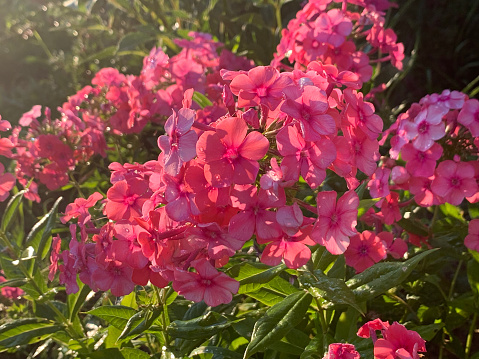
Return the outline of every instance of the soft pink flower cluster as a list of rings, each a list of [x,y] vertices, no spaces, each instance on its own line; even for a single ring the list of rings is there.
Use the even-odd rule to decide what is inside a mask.
[[[332,254],[343,254],[348,247],[351,237],[357,233],[355,229],[359,199],[354,189],[360,184],[355,175],[360,170],[370,176],[374,173],[379,156],[377,139],[382,130],[382,121],[374,112],[374,106],[364,100],[362,94],[356,92],[359,77],[349,72],[338,73],[333,66],[313,61],[306,70],[279,73],[275,68],[261,66],[238,72],[223,70],[225,103],[233,101],[226,114],[208,125],[202,122],[201,112],[193,110],[192,91],[185,91],[182,108],[174,112],[166,122],[164,135],[157,140],[162,152],[158,159],[144,164],[112,164],[111,186],[105,199],[104,213],[111,222],[96,229],[87,210],[101,198],[78,199],[67,208],[63,221],[78,217],[78,225],[72,225],[72,235],[76,235],[76,226],[80,229],[81,241],[70,241],[70,249],[54,256],[63,260],[60,279],[71,293],[76,290],[76,273],[80,273],[80,279],[94,289],[111,290],[114,295],[123,295],[132,291],[135,284],[145,285],[148,281],[161,287],[173,281],[173,288],[188,299],[205,301],[209,306],[229,302],[239,283],[215,269],[222,266],[253,236],[262,248],[261,261],[270,265],[277,265],[283,260],[289,268],[299,268],[311,258],[310,245],[323,244]],[[325,179],[328,169],[344,179],[350,190],[340,196],[334,191],[319,191],[316,209],[290,196],[301,176],[312,189],[318,188]],[[304,217],[300,205],[317,213],[314,217]],[[91,243],[87,233],[94,233]]]
[[[45,185],[50,190],[58,189],[69,182],[69,173],[77,164],[88,161],[94,153],[105,157],[108,150],[108,140],[110,136],[140,132],[148,122],[164,123],[166,117],[171,114],[171,109],[179,109],[182,105],[183,94],[188,88],[207,95],[213,104],[201,110],[197,121],[209,123],[228,112],[222,100],[222,93],[224,81],[219,74],[219,69],[240,70],[248,70],[253,66],[252,61],[239,57],[224,49],[218,54],[223,45],[212,40],[210,35],[190,32],[191,40],[178,40],[177,44],[183,49],[170,59],[161,49],[153,48],[143,62],[143,68],[139,76],[121,74],[117,69],[105,68],[99,71],[92,80],[92,86],[86,86],[73,96],[57,110],[61,113],[60,119],[52,119],[50,109],[45,107],[43,119],[41,106],[35,106],[21,118],[9,137],[0,139],[0,154],[16,160],[16,178],[23,187],[30,183],[25,197],[40,202],[37,182],[28,183],[32,178]],[[3,175],[3,166],[1,172],[0,200],[4,200],[12,187],[10,174]],[[10,124],[6,121],[0,121],[0,131],[10,130]]]
[[[385,27],[384,11],[392,5],[387,1],[353,0],[310,0],[302,10],[298,12],[296,18],[290,21],[287,28],[282,30],[282,37],[273,61],[272,66],[281,66],[281,61],[285,58],[297,68],[303,68],[313,61],[320,60],[326,64],[335,64],[339,71],[351,71],[357,74],[362,82],[368,82],[372,75],[372,63],[390,61],[392,65],[401,70],[404,57],[404,45],[397,42],[397,36],[393,30]],[[342,3],[342,8],[336,8],[334,3]]]

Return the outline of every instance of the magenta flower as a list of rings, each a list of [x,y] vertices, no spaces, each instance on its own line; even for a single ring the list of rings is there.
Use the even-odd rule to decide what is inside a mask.
[[[318,41],[328,43],[334,47],[338,47],[342,45],[346,38],[351,32],[353,26],[351,20],[343,14],[341,10],[337,9],[333,9],[325,13],[321,13],[314,23],[315,35],[317,37]]]
[[[271,110],[275,110],[283,99],[283,89],[292,82],[288,76],[280,74],[278,70],[270,66],[258,66],[250,70],[245,74],[239,74],[231,81],[230,88],[233,93],[238,96],[238,107],[253,107],[261,104],[266,106]]]
[[[403,325],[395,322],[383,331],[383,338],[378,339],[374,344],[374,357],[378,359],[420,359],[418,352],[426,352],[425,341],[417,332],[408,329]]]
[[[148,182],[136,178],[128,181],[124,180],[116,182],[107,192],[107,199],[106,206],[104,211],[108,218],[115,221],[119,221],[124,219],[134,224],[134,218],[142,216],[142,206],[151,193],[149,189]]]
[[[178,111],[177,115],[173,110],[173,113],[168,119],[164,127],[167,135],[163,135],[158,138],[158,145],[164,154],[164,171],[171,176],[177,176],[183,163],[187,162],[196,156],[196,143],[198,138],[196,132],[190,129],[192,126],[195,119],[195,111],[187,108],[183,108]]]
[[[476,99],[471,99],[466,101],[463,106],[457,118],[458,122],[469,129],[473,137],[479,137],[479,101]]]
[[[92,280],[101,291],[110,290],[113,295],[118,296],[126,295],[132,292],[136,284],[132,280],[133,269],[127,265],[117,261],[110,261],[105,267],[99,266],[92,272]]]
[[[357,233],[355,227],[357,223],[357,218],[359,202],[359,198],[355,191],[348,191],[336,202],[337,193],[334,191],[323,191],[318,194],[317,199],[318,218],[313,228],[312,237],[315,242],[326,247],[329,252],[336,255],[344,253],[349,245],[350,241],[349,237]]]
[[[445,127],[444,122],[440,122],[435,124],[429,122],[425,119],[421,121],[416,121],[421,116],[417,116],[414,123],[410,122],[409,121],[405,123],[405,129],[407,133],[408,139],[413,139],[412,143],[416,149],[421,151],[425,151],[432,147],[435,141],[440,139],[445,136]]]
[[[302,92],[300,88],[294,86],[290,86],[283,89],[286,99],[280,110],[296,119],[300,124],[301,131],[306,141],[316,141],[321,139],[323,135],[330,135],[336,132],[336,123],[332,116],[326,113],[329,108],[326,93],[322,90],[315,86],[304,86]]]
[[[439,164],[436,170],[436,175],[431,185],[432,191],[437,195],[444,198],[445,201],[454,205],[459,205],[465,197],[469,197],[477,192],[477,184],[474,175],[474,168],[469,163],[463,162],[459,162],[457,163],[451,160],[446,160]]]
[[[248,128],[244,120],[237,117],[228,117],[220,122],[216,127],[216,132],[211,131],[207,131],[202,134],[197,143],[197,150],[198,158],[205,162],[204,172],[207,180],[214,187],[225,187],[229,186],[233,183],[238,184],[248,184],[253,183],[257,175],[259,168],[258,160],[264,157],[269,147],[269,141],[261,133],[254,131],[247,134]]]
[[[344,253],[346,264],[354,268],[357,273],[361,272],[370,267],[374,264],[386,258],[386,249],[383,243],[379,237],[374,234],[376,233],[369,231],[365,231],[350,238],[351,241],[348,248]]]
[[[15,185],[16,180],[14,175],[10,173],[4,173],[5,168],[3,164],[1,162],[0,165],[0,202],[4,201],[10,195],[10,191]]]
[[[406,168],[412,176],[427,177],[434,175],[434,171],[436,166],[436,161],[442,156],[443,150],[439,144],[435,143],[428,149],[425,151],[420,151],[416,149],[413,145],[408,143],[402,148],[401,153],[402,158],[406,163]]]
[[[474,219],[469,222],[468,230],[468,234],[465,238],[464,243],[466,247],[477,252],[479,252],[479,219]]]
[[[373,175],[372,175],[371,179],[368,183],[368,187],[372,198],[376,198],[385,197],[390,193],[389,186],[389,178],[391,171],[389,168],[377,168]]]
[[[204,259],[199,259],[191,262],[191,266],[195,268],[197,272],[180,271],[182,270],[175,271],[175,277],[173,283],[173,287],[178,294],[183,295],[186,299],[198,302],[203,300],[208,305],[213,307],[231,302],[232,298],[232,294],[237,293],[239,287],[239,283],[225,274],[217,271],[209,262]]]
[[[354,345],[346,343],[333,343],[328,346],[328,351],[322,359],[359,359],[360,355],[355,349]]]
[[[78,223],[85,224],[91,217],[88,211],[88,209],[94,206],[99,200],[103,199],[103,195],[98,192],[91,194],[88,199],[80,198],[75,199],[74,202],[67,205],[64,216],[61,217],[61,222],[65,224],[68,221],[73,218],[78,218]]]
[[[375,109],[373,104],[363,101],[363,93],[357,93],[355,90],[349,89],[344,90],[344,97],[348,105],[346,111],[346,117],[353,127],[357,127],[361,130],[372,140],[377,139],[383,128],[383,122],[381,118],[374,113]]]

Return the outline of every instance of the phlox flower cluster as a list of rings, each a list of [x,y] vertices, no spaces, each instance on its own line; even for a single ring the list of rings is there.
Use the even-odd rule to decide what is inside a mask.
[[[313,61],[320,60],[326,64],[335,64],[339,71],[351,71],[358,75],[362,82],[368,82],[372,75],[372,63],[389,61],[392,65],[401,71],[404,57],[404,45],[397,42],[397,36],[393,30],[385,27],[384,11],[393,5],[387,1],[353,0],[310,0],[282,32],[282,38],[272,61],[272,66],[282,66],[281,62],[285,57],[296,68],[303,68]]]
[[[69,249],[55,256],[64,263],[59,265],[60,281],[66,284],[68,293],[77,290],[76,274],[94,290],[110,290],[115,295],[123,295],[132,291],[135,285],[153,284],[162,287],[172,282],[173,288],[189,299],[215,305],[230,301],[239,284],[218,270],[253,237],[258,244],[260,261],[275,266],[283,260],[290,269],[302,267],[311,257],[310,245],[321,244],[334,254],[343,254],[348,247],[352,236],[357,233],[355,229],[359,198],[354,189],[360,184],[356,176],[359,170],[371,176],[374,172],[379,155],[378,135],[382,130],[382,121],[374,112],[374,106],[357,93],[358,76],[349,72],[338,73],[335,67],[313,61],[307,69],[281,73],[271,66],[259,66],[247,71],[222,70],[224,103],[230,104],[224,114],[216,120],[205,123],[200,110],[195,110],[191,90],[185,91],[180,109],[174,111],[165,124],[165,134],[159,137],[158,144],[162,151],[158,159],[142,164],[111,164],[111,186],[105,197],[103,211],[110,222],[98,228],[87,211],[101,199],[97,193],[86,199],[78,199],[68,207],[62,221],[77,218],[77,223],[71,225],[72,236],[80,235],[80,240],[72,239]],[[350,190],[341,195],[334,191],[319,191],[316,209],[294,198],[301,177],[311,189],[319,189],[326,177],[327,170],[343,178]],[[305,216],[299,206],[313,210],[313,217]]]
[[[238,70],[249,70],[253,65],[252,61],[237,56],[225,49],[221,43],[212,41],[211,35],[190,32],[191,40],[178,40],[177,43],[182,49],[178,54],[170,58],[160,49],[153,48],[148,56],[144,58],[143,67],[139,75],[125,75],[112,68],[104,68],[95,75],[91,85],[85,87],[72,96],[59,108],[60,118],[52,119],[50,108],[43,108],[37,104],[19,120],[19,126],[13,128],[10,136],[0,139],[0,154],[16,161],[15,177],[22,186],[28,186],[27,198],[39,202],[38,189],[38,182],[44,184],[50,190],[57,189],[69,183],[69,174],[78,164],[89,161],[94,154],[105,157],[110,149],[108,143],[112,136],[140,132],[146,124],[151,122],[162,124],[171,113],[172,108],[177,110],[182,107],[183,93],[188,89],[207,95],[213,104],[200,110],[198,121],[202,123],[208,123],[227,113],[227,109],[222,99],[222,94],[224,81],[219,74],[219,69]],[[4,200],[12,187],[10,175],[1,175],[0,200]],[[0,126],[0,131],[10,130],[10,124],[2,119]]]

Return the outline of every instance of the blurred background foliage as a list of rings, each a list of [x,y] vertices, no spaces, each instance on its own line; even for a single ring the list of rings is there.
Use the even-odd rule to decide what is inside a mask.
[[[268,64],[279,41],[280,31],[301,7],[303,1],[297,0],[0,0],[0,100],[0,115],[13,123],[34,105],[39,104],[55,109],[70,95],[89,83],[95,72],[104,67],[115,67],[124,73],[139,74],[143,58],[153,46],[161,46],[172,56],[178,50],[172,39],[186,36],[189,30],[208,32],[234,52],[248,56],[260,65]],[[389,26],[394,28],[398,34],[398,39],[404,43],[406,56],[405,71],[398,73],[378,103],[385,110],[417,101],[427,93],[440,92],[444,89],[465,90],[472,96],[478,95],[479,83],[472,82],[479,74],[479,43],[475,37],[479,30],[479,0],[398,0],[398,7],[388,14]],[[383,68],[377,82],[391,75],[389,68]]]

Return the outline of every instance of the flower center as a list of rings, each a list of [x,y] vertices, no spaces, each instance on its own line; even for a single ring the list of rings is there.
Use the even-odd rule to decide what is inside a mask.
[[[424,134],[428,132],[429,126],[429,125],[426,121],[422,121],[419,125],[418,127],[418,131],[420,134]]]
[[[263,86],[256,88],[256,92],[258,96],[259,97],[266,97],[268,94],[268,88]]]
[[[228,148],[224,156],[226,158],[231,160],[235,160],[239,156],[237,148],[231,147],[229,148]]]

